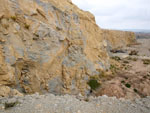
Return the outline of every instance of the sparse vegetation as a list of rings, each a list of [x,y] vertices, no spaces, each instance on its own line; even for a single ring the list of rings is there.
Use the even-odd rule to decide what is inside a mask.
[[[92,90],[96,90],[100,85],[100,83],[97,83],[99,82],[95,79],[92,79],[88,81],[88,85],[90,86]]]
[[[111,64],[110,67],[110,69],[113,74],[116,73],[117,69],[117,67],[116,66]]]
[[[133,91],[137,93],[138,92],[137,89],[133,89],[135,90]]]
[[[28,29],[30,28],[30,25],[25,23],[24,26],[27,30]]]
[[[150,59],[143,59],[142,62],[143,60],[143,64],[150,65]]]
[[[126,64],[130,62],[126,60],[124,60],[123,63],[127,63]]]
[[[117,56],[113,56],[115,57],[113,57],[111,58],[117,61],[120,61],[121,59],[121,58]]]
[[[132,57],[127,57],[127,60],[132,60]]]
[[[9,103],[5,103],[5,109],[8,109],[14,107],[18,104],[20,103],[17,101]]]
[[[129,68],[126,67],[123,69],[127,70]]]
[[[113,70],[117,68],[115,66],[111,64],[110,66],[110,70]]]
[[[11,19],[15,21],[17,20],[17,17],[15,16],[11,16]]]
[[[133,50],[128,54],[131,55],[138,55],[138,51],[134,50]]]
[[[137,61],[138,59],[137,58],[127,57],[127,60]]]
[[[126,82],[123,80],[120,82],[124,84]]]
[[[89,99],[87,98],[85,98],[84,101],[89,102]]]
[[[131,88],[131,85],[128,83],[127,83],[124,85],[128,88]]]
[[[137,61],[137,58],[134,58],[131,60],[136,61]]]

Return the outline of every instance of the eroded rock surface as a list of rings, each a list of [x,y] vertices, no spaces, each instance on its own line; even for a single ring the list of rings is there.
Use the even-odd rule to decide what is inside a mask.
[[[94,16],[90,13],[81,10],[76,6],[69,0],[0,0],[0,88],[6,88],[6,90],[15,90],[22,93],[33,93],[38,92],[42,93],[49,92],[57,94],[62,94],[66,93],[73,94],[78,94],[79,92],[84,95],[88,94],[90,90],[89,85],[88,87],[87,82],[91,76],[97,75],[101,74],[101,70],[105,71],[105,70],[109,69],[110,64],[109,59],[109,49],[112,47],[117,48],[115,47],[125,46],[133,42],[135,37],[134,38],[134,33],[126,32],[103,30],[96,25]],[[3,91],[7,94],[0,94],[0,96],[5,96],[12,95],[7,91]]]

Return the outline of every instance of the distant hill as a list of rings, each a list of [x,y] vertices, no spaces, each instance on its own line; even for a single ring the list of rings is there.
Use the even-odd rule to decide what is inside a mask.
[[[123,29],[123,31],[131,31],[136,33],[140,33],[138,32],[143,33],[150,33],[150,30],[146,29]]]
[[[141,38],[146,39],[150,39],[150,31],[149,33],[139,32],[135,32],[136,36],[136,38],[139,38],[137,39]]]
[[[150,30],[145,29],[147,30],[143,29],[123,29],[123,31],[130,31],[135,32],[136,36],[136,38],[140,39],[138,38],[142,39],[140,38],[145,39],[150,38]]]

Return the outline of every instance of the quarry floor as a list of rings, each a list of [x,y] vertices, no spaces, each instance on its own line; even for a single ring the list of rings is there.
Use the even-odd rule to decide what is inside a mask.
[[[80,95],[74,96],[69,95],[57,96],[52,94],[38,95],[40,94],[27,95],[23,97],[0,98],[0,113],[150,113],[150,84],[149,86],[150,80],[150,39],[138,39],[137,44],[129,46],[120,50],[126,52],[116,52],[112,53],[112,59],[114,60],[115,64],[111,66],[112,72],[114,72],[114,75],[112,75],[112,78],[108,77],[105,79],[103,79],[101,87],[96,90],[93,94],[99,97],[88,96],[88,98]]]

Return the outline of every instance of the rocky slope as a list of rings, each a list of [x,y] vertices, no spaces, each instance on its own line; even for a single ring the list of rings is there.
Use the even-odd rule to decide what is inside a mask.
[[[20,95],[24,94],[37,92],[42,93],[48,92],[56,94],[62,94],[66,93],[71,94],[78,94],[79,92],[84,95],[86,95],[90,92],[90,88],[87,84],[91,76],[100,75],[102,71],[109,70],[110,64],[109,50],[112,48],[121,47],[134,42],[134,33],[129,32],[113,31],[100,29],[96,24],[94,16],[90,13],[81,10],[76,6],[69,0],[0,0],[0,96],[7,96]]]

